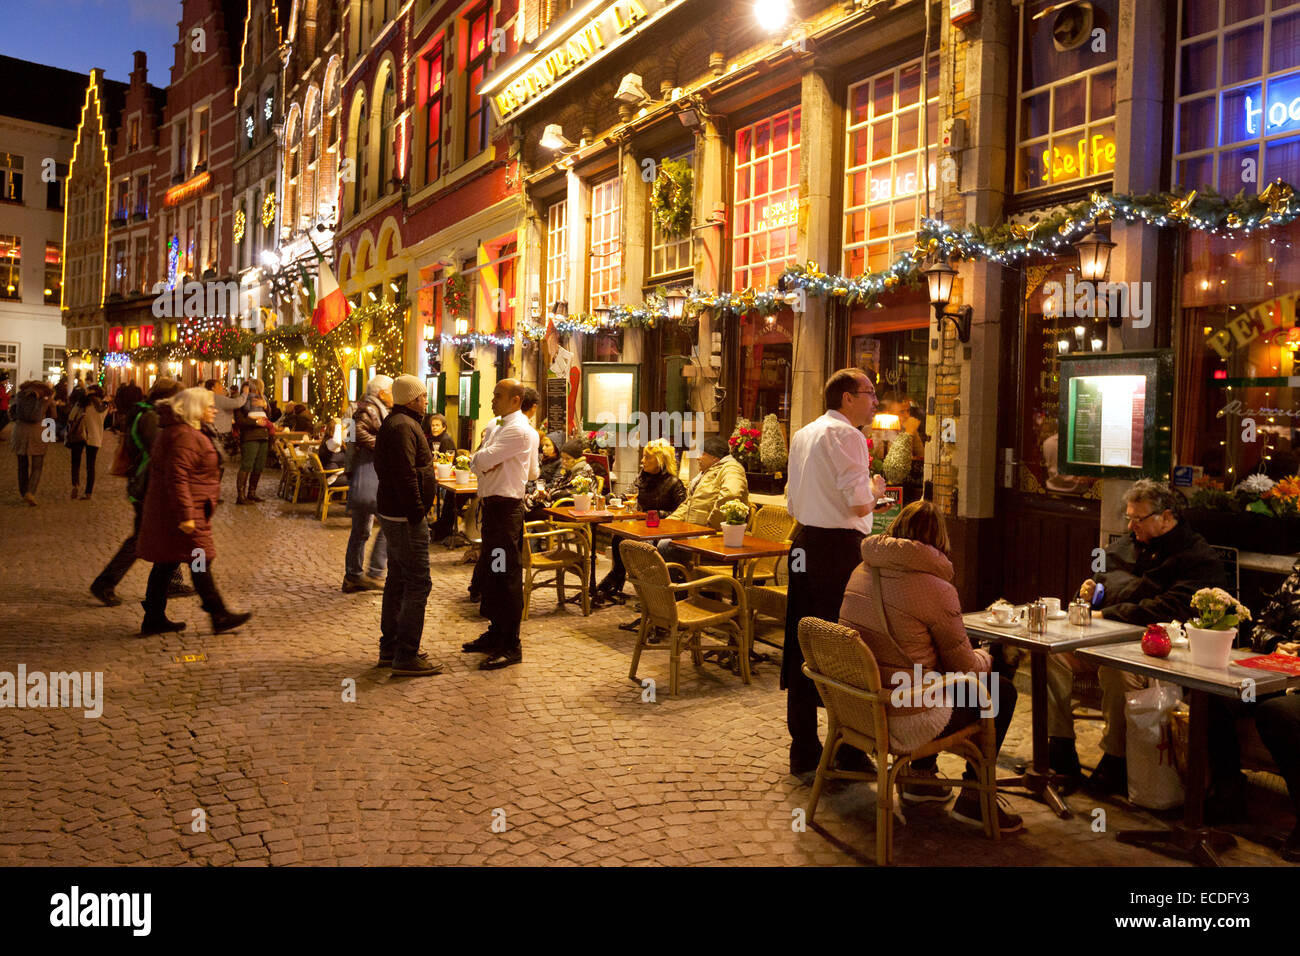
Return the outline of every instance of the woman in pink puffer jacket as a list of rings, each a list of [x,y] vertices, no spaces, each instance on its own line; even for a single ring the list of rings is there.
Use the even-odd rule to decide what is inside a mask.
[[[1015,687],[1007,678],[993,674],[990,654],[973,648],[962,621],[960,604],[954,584],[949,541],[942,514],[932,502],[918,501],[906,506],[884,534],[869,536],[861,544],[862,563],[849,580],[838,623],[856,630],[877,660],[883,688],[903,690],[904,706],[889,705],[890,748],[907,753],[934,739],[954,732],[978,720],[981,708],[977,702],[955,706],[922,702],[919,692],[913,700],[916,664],[924,675],[971,672],[988,675],[990,702],[995,708],[996,739],[999,750],[1010,724],[1016,701]],[[978,790],[967,788],[958,798],[951,815],[962,821],[982,825]],[[910,784],[903,787],[903,801],[948,800],[950,788],[940,785]],[[999,806],[1001,832],[1011,832],[1020,828],[1020,818]],[[915,773],[937,776],[937,758],[921,758],[911,766]],[[876,612],[873,569],[877,572],[888,632]],[[966,776],[974,780],[974,770],[968,766]],[[939,680],[938,676],[925,678],[923,684]]]

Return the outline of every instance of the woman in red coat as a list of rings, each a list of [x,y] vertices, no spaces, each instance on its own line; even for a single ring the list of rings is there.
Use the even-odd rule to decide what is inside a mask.
[[[167,585],[180,563],[189,564],[193,584],[212,620],[214,632],[230,631],[250,619],[251,613],[230,613],[217,590],[209,568],[215,557],[211,521],[219,495],[219,456],[210,439],[200,429],[203,424],[211,424],[215,416],[213,393],[204,388],[188,388],[158,406],[160,430],[151,451],[149,479],[137,545],[137,556],[154,563],[147,585],[141,636],[184,630],[187,624],[166,619]]]

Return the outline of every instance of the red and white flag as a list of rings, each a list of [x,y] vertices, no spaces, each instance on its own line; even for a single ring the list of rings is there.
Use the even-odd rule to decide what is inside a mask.
[[[319,264],[318,287],[316,301],[312,316],[312,323],[320,334],[327,334],[346,318],[351,310],[350,304],[342,292],[332,271],[327,262],[322,259]]]

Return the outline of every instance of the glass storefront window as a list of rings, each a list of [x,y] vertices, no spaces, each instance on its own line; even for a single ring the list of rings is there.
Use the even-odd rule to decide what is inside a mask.
[[[768,317],[749,312],[739,319],[740,340],[740,391],[736,414],[759,423],[767,414],[776,414],[780,421],[788,424],[790,417],[790,385],[792,369],[794,314],[787,309]]]
[[[619,178],[615,177],[593,186],[591,204],[590,291],[590,306],[592,310],[613,305],[617,301],[621,279],[621,199]]]
[[[651,277],[661,276],[691,268],[691,233],[681,236],[671,236],[660,225],[652,214],[651,219]],[[668,158],[676,162],[684,162],[692,166],[693,156],[691,152],[686,152]]]
[[[568,302],[567,283],[568,228],[567,207],[567,199],[550,205],[547,210],[546,283],[545,308],[549,309],[556,302]]]
[[[1102,178],[1113,172],[1116,156],[1115,127],[1115,34],[1118,0],[1096,0],[1089,4],[1061,4],[1051,0],[1035,0],[1021,6],[1021,36],[1022,66],[1019,76],[1019,107],[1017,114],[1016,190],[1023,191]]]
[[[784,268],[795,261],[798,225],[800,142],[800,107],[795,107],[741,129],[736,133],[733,244],[733,289],[738,291],[747,288],[764,289],[774,286]]]
[[[920,198],[928,183],[933,183],[937,152],[939,65],[937,54],[931,58],[927,85],[929,112],[928,142],[931,148],[929,169],[924,168],[924,150],[919,137],[922,113],[920,101],[920,58],[848,87],[844,243],[845,270],[850,276],[886,269],[901,249],[909,248],[925,205]]]

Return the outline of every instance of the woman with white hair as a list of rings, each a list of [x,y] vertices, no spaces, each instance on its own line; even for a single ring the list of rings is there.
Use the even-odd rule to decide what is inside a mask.
[[[154,564],[147,583],[141,636],[184,630],[187,624],[166,618],[167,585],[180,564],[189,564],[193,584],[211,618],[214,632],[230,631],[246,622],[252,614],[230,612],[217,590],[210,569],[216,555],[210,523],[221,491],[218,476],[219,456],[210,439],[201,430],[204,424],[211,425],[216,415],[212,392],[202,387],[186,389],[158,405],[159,431],[150,454],[148,484],[136,550],[139,557]]]
[[[383,374],[373,376],[367,384],[365,397],[359,402],[353,415],[352,458],[349,480],[348,506],[353,521],[345,558],[345,576],[341,589],[346,593],[368,590],[382,590],[387,564],[387,546],[381,524],[370,557],[368,575],[364,573],[366,544],[370,537],[376,513],[378,480],[374,464],[376,436],[393,403],[392,378]]]

